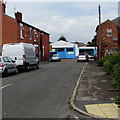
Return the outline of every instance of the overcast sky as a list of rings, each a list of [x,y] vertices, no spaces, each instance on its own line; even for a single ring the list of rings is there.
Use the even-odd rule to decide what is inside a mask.
[[[14,17],[14,8],[16,8],[16,11],[19,11],[23,13],[23,21],[49,33],[50,35],[50,41],[54,42],[58,40],[61,35],[65,36],[68,40],[69,41],[77,41],[81,42],[86,43],[91,40],[92,40],[95,34],[95,29],[98,24],[98,7],[99,3],[101,5],[102,17],[102,22],[108,19],[112,20],[113,19],[117,17],[118,17],[118,2],[7,2],[7,14],[13,17]]]

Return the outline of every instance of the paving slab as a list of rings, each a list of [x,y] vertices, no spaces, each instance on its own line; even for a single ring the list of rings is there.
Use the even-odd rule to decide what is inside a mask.
[[[118,118],[118,109],[116,104],[114,103],[106,103],[104,104],[97,104],[85,105],[86,110],[87,108],[88,113],[89,113],[100,116],[106,118]]]

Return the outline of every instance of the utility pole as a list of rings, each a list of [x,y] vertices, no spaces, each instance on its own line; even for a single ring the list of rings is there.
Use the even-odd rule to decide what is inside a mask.
[[[100,4],[98,10],[99,8],[99,24],[101,24],[101,9]]]
[[[102,43],[101,36],[102,38],[101,33],[101,8],[99,4],[98,8],[99,14],[99,26],[98,33],[98,37],[99,43],[98,41],[99,45],[99,51],[98,49],[99,53],[99,57],[98,55],[99,58],[98,59],[102,58]]]

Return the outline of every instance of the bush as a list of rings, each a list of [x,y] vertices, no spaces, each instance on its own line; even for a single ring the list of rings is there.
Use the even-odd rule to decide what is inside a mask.
[[[102,59],[101,59],[98,61],[97,62],[98,66],[103,66],[105,71],[106,71],[106,73],[110,76],[112,85],[113,85],[114,89],[120,92],[120,54],[118,55],[112,55],[106,56]],[[116,103],[119,104],[120,104],[120,94],[119,94],[116,99]]]
[[[119,104],[120,106],[120,96],[117,96],[116,99],[116,104]]]
[[[97,65],[99,66],[103,66],[104,60],[105,59],[99,59],[101,60],[97,61]]]
[[[107,73],[108,74],[110,75],[110,73],[111,75],[113,71],[113,67],[115,64],[119,64],[120,62],[120,55],[108,55],[110,56],[105,56],[103,60],[104,61],[103,65],[105,70]]]
[[[119,89],[120,91],[120,64],[115,64],[113,67],[113,72],[111,74],[112,85],[116,85],[118,91]]]
[[[113,64],[111,64],[111,62],[108,58],[103,64],[103,66],[105,70],[108,75],[111,73],[112,73]]]

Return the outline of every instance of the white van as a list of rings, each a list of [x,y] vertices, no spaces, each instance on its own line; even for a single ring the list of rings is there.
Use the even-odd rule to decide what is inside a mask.
[[[23,68],[28,71],[29,71],[30,68],[33,67],[39,68],[39,66],[37,62],[36,57],[35,49],[34,45],[27,43],[12,43],[8,44],[4,44],[3,46],[2,55],[5,56],[11,57],[12,59],[16,61],[16,64],[18,69]]]

